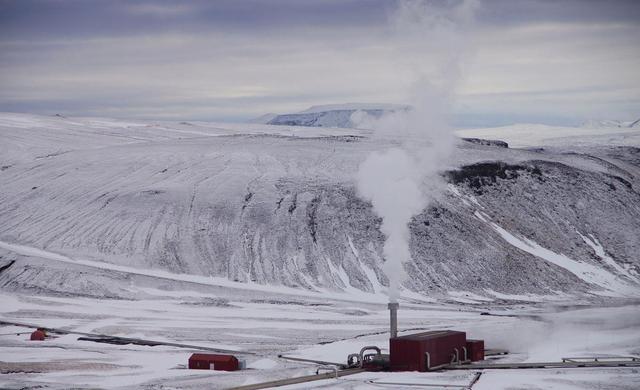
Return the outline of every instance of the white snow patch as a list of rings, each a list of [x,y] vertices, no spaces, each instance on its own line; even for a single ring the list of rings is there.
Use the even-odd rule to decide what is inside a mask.
[[[454,185],[450,184],[448,184],[448,190],[461,199],[461,200],[465,206],[471,206],[470,202],[466,199],[465,198]]]
[[[579,232],[577,232],[579,236],[583,239],[583,241],[593,249],[598,257],[621,274],[629,278],[633,281],[635,281],[635,277],[631,274],[630,269],[626,269],[615,261],[614,259],[607,255],[603,247],[593,235],[589,234],[590,238],[583,235]]]
[[[585,262],[574,260],[562,254],[559,254],[543,247],[531,240],[524,237],[518,238],[493,222],[488,223],[506,241],[510,244],[524,251],[567,270],[579,278],[586,282],[603,288],[610,291],[616,296],[638,296],[638,291],[623,280],[607,271],[603,269]],[[476,211],[476,217],[481,218]]]
[[[247,365],[247,368],[263,370],[275,368],[278,364],[278,363],[271,359],[260,359]]]
[[[529,294],[508,294],[497,292],[493,290],[489,289],[484,289],[488,294],[492,295],[497,298],[503,300],[519,301],[526,302],[542,302],[549,299],[548,295],[543,297],[537,295]]]
[[[353,287],[348,283],[348,276],[342,266],[339,270],[328,260],[331,271],[345,282],[347,286],[343,292],[330,291],[325,289],[318,289],[318,292],[275,285],[264,285],[253,283],[246,283],[231,281],[225,278],[185,274],[177,274],[161,270],[137,268],[96,261],[73,259],[66,256],[32,247],[0,241],[0,248],[24,255],[38,257],[72,264],[76,264],[101,269],[139,275],[206,285],[284,294],[311,297],[318,297],[368,302],[386,302],[387,298],[383,295],[368,293]]]
[[[477,304],[485,302],[490,302],[494,301],[493,299],[476,294],[471,292],[465,291],[449,291],[448,294],[456,301],[463,303]]]
[[[373,268],[364,263],[361,259],[358,251],[353,243],[352,238],[348,235],[346,235],[350,248],[354,256],[358,260],[361,270],[362,270],[372,286],[374,293],[378,293],[382,291],[385,287],[381,284]]]
[[[489,217],[485,214],[480,211],[476,210],[474,213],[474,216],[483,222],[488,223],[489,221]]]

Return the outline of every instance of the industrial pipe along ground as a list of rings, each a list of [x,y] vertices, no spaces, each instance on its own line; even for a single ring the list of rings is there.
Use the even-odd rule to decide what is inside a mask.
[[[365,370],[361,368],[354,368],[350,369],[340,370],[336,372],[329,372],[325,373],[277,380],[253,384],[230,388],[227,390],[256,390],[302,383],[320,380],[331,379],[365,372]]]
[[[73,334],[93,338],[95,339],[89,339],[85,338],[84,341],[103,342],[109,342],[109,340],[114,340],[116,344],[132,344],[152,346],[158,345],[171,346],[175,347],[207,351],[243,355],[256,355],[255,353],[251,352],[224,349],[187,344],[150,340],[144,339],[115,336],[100,334],[80,332],[56,328],[52,328],[31,324],[21,323],[3,320],[0,320],[0,324],[18,326],[30,328],[42,329],[49,333],[64,334]]]

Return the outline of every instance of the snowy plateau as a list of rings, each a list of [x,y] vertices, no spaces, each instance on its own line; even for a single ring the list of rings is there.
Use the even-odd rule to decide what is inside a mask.
[[[404,106],[319,106],[298,114],[270,115],[251,123],[139,121],[0,113],[0,322],[0,388],[18,389],[117,388],[170,389],[224,388],[315,373],[316,365],[279,359],[278,354],[338,362],[369,344],[388,350],[387,279],[383,271],[381,222],[368,203],[358,196],[354,178],[359,165],[369,153],[399,144],[397,139],[371,137],[371,130],[353,128],[353,112],[365,110],[374,117],[390,110],[406,110]],[[455,329],[485,340],[488,347],[509,349],[500,362],[555,361],[567,356],[638,356],[640,352],[640,132],[637,122],[592,121],[580,127],[555,127],[533,124],[456,131],[459,138],[448,169],[441,173],[447,190],[410,222],[412,262],[405,265],[408,276],[400,294],[399,331]],[[485,370],[472,389],[640,389],[639,369],[610,368],[588,369]],[[186,370],[187,357],[196,350],[177,346],[109,345],[79,339],[76,333],[62,334],[40,343],[27,341],[33,324],[75,332],[131,337],[246,352],[247,370],[232,372]],[[437,373],[365,373],[284,388],[368,389],[429,387],[466,388],[475,372],[449,371]]]

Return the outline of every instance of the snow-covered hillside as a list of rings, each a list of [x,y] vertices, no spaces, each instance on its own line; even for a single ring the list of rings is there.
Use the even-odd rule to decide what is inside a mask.
[[[280,285],[312,291],[383,292],[387,281],[381,270],[382,232],[369,204],[357,197],[353,177],[361,160],[371,151],[387,147],[395,141],[371,140],[365,130],[192,122],[127,122],[104,119],[68,118],[13,114],[0,114],[0,261],[0,266],[16,261],[0,273],[0,286],[6,290],[106,296],[126,296],[133,270],[152,270],[263,285]],[[640,149],[636,146],[599,145],[587,137],[581,147],[559,143],[554,148],[522,150],[460,141],[450,170],[444,173],[450,188],[437,202],[414,218],[411,224],[413,263],[406,265],[411,278],[405,283],[407,298],[418,294],[461,302],[531,300],[640,296],[640,241]],[[15,244],[55,255],[37,256],[39,252],[16,250]],[[105,264],[128,268],[98,267]]]

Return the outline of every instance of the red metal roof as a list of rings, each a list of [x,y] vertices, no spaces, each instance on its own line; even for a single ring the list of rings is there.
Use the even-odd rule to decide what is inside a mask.
[[[465,334],[465,332],[462,332],[450,330],[439,330],[435,331],[430,331],[419,333],[402,336],[396,337],[395,339],[407,340],[418,341],[426,340],[435,339],[445,336],[456,334],[461,334],[459,333]]]
[[[189,369],[207,369],[214,370],[235,371],[239,369],[239,362],[236,357],[232,355],[212,354],[200,354],[196,353],[191,356],[188,361]]]
[[[221,362],[229,362],[237,360],[236,356],[231,355],[213,354],[200,354],[196,353],[191,355],[191,359],[203,360]]]

